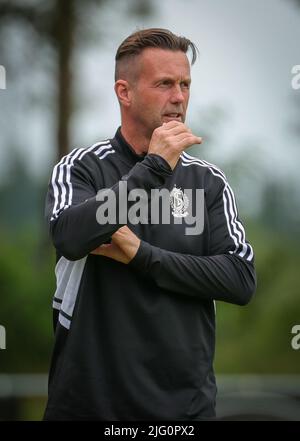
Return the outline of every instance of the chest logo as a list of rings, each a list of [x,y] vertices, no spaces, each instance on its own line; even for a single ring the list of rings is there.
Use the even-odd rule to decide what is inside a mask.
[[[187,196],[181,189],[182,188],[177,188],[175,183],[175,185],[170,194],[170,203],[172,210],[172,215],[177,218],[179,218],[186,217],[188,214],[187,209],[189,205],[189,200]]]

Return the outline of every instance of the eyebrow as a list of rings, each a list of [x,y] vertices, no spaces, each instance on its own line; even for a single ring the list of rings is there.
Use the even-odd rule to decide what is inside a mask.
[[[155,80],[154,82],[157,83],[165,81],[176,82],[176,80],[174,78],[167,76],[163,77],[161,77]],[[182,78],[180,82],[184,82],[191,83],[191,78],[189,77],[185,77],[187,78]]]

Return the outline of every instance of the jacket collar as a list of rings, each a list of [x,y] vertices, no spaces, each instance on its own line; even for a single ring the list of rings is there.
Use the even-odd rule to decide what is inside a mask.
[[[140,162],[145,158],[146,154],[137,154],[129,143],[126,141],[121,132],[121,127],[119,127],[116,132],[115,136],[112,140],[111,142],[114,148],[120,153],[124,156],[132,163]]]

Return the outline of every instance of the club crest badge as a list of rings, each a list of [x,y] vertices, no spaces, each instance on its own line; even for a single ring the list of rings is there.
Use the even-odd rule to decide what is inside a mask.
[[[172,213],[174,217],[179,218],[186,217],[188,214],[187,209],[189,204],[189,200],[187,196],[181,189],[182,188],[177,188],[175,184],[173,189],[170,194],[170,204],[172,209]]]

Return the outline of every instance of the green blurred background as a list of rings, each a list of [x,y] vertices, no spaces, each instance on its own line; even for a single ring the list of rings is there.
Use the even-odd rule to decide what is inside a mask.
[[[232,379],[232,388],[242,378],[259,379],[258,389],[262,387],[265,379],[275,378],[281,394],[294,394],[291,405],[300,418],[300,351],[292,348],[292,327],[300,324],[300,216],[299,174],[300,90],[292,87],[292,67],[300,64],[300,0],[260,0],[197,1],[115,0],[0,1],[0,63],[6,70],[6,88],[0,89],[0,323],[6,330],[6,349],[0,349],[0,419],[41,419],[45,403],[46,379],[53,344],[51,303],[55,287],[54,271],[55,255],[49,240],[43,214],[47,183],[54,163],[72,148],[86,146],[113,135],[119,124],[119,112],[113,89],[114,54],[121,41],[138,27],[166,27],[189,38],[197,44],[201,55],[192,70],[193,80],[188,125],[205,140],[203,146],[191,149],[191,153],[216,164],[224,170],[236,194],[240,214],[255,252],[258,281],[257,293],[247,308],[217,302],[217,338],[215,368],[222,388],[228,378]],[[278,407],[286,406],[282,400]]]

